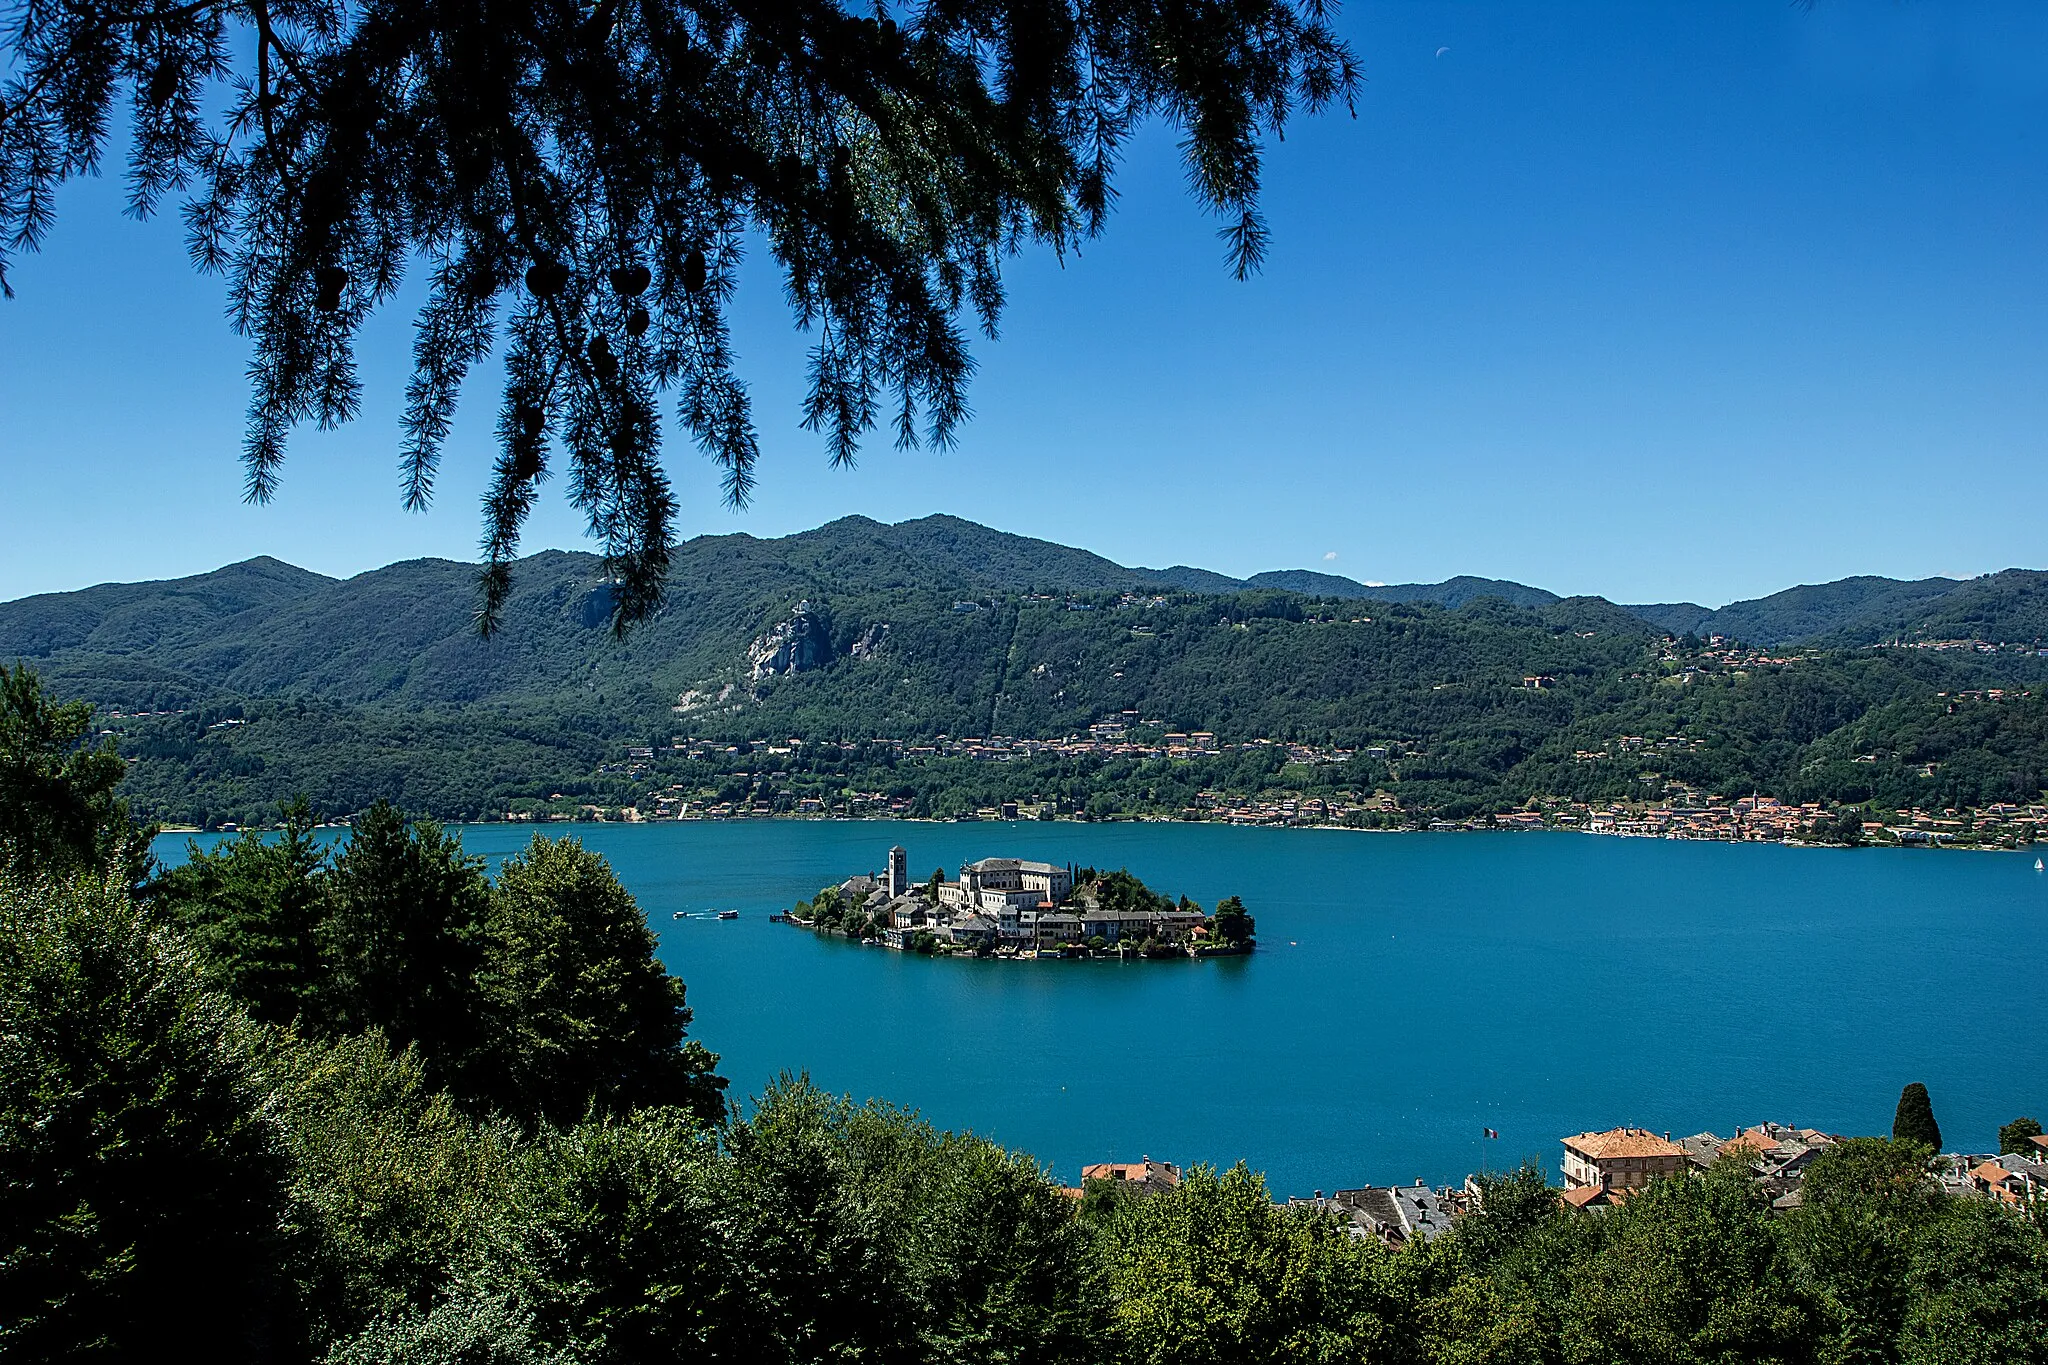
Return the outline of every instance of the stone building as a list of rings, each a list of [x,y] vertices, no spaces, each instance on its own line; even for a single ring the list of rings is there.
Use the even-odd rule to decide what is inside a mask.
[[[1650,1131],[1637,1128],[1618,1128],[1595,1133],[1583,1133],[1563,1139],[1564,1153],[1563,1170],[1567,1192],[1594,1188],[1611,1191],[1639,1189],[1655,1177],[1681,1175],[1689,1165],[1687,1149]]]

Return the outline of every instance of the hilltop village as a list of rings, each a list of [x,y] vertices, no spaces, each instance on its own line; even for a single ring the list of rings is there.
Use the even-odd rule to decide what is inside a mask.
[[[1107,872],[1015,858],[991,857],[963,864],[956,880],[947,880],[940,869],[921,885],[910,880],[906,849],[891,847],[884,872],[859,874],[827,887],[779,919],[800,927],[925,956],[958,954],[1019,959],[1111,957],[1174,958],[1242,955],[1255,949],[1254,922],[1237,897],[1225,897],[1211,914],[1183,896],[1177,902],[1154,892],[1126,871]]]
[[[1708,1131],[1680,1139],[1630,1126],[1563,1137],[1562,1184],[1555,1196],[1567,1209],[1590,1214],[1625,1202],[1656,1179],[1702,1177],[1718,1163],[1741,1162],[1781,1214],[1802,1205],[1804,1179],[1818,1157],[1845,1144],[1873,1142],[1765,1121],[1724,1138]],[[1472,1174],[1456,1186],[1432,1187],[1419,1178],[1411,1185],[1365,1186],[1287,1199],[1288,1206],[1310,1208],[1341,1217],[1350,1235],[1398,1247],[1412,1240],[1426,1241],[1448,1230],[1456,1217],[1484,1208],[1487,1188],[1500,1177]],[[2015,1209],[2048,1208],[2048,1137],[2030,1133],[2007,1145],[2024,1149],[1999,1153],[1941,1153],[1925,1166],[1924,1182],[1929,1192],[1954,1198],[1987,1200]],[[1176,1187],[1183,1177],[1179,1166],[1147,1157],[1136,1163],[1103,1162],[1082,1167],[1082,1184],[1063,1191],[1077,1201],[1104,1190],[1112,1197],[1152,1195]]]

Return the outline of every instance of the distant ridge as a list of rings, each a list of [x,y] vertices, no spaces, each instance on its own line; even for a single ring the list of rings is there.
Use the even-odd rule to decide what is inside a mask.
[[[959,517],[935,515],[891,524],[855,515],[780,539],[738,534],[698,537],[677,546],[667,626],[639,633],[668,637],[686,656],[703,631],[721,634],[750,627],[767,599],[851,591],[946,590],[968,595],[1009,592],[1175,591],[1220,595],[1256,590],[1460,608],[1488,598],[1527,610],[1554,610],[1607,631],[1626,621],[1671,634],[1724,635],[1763,647],[1812,642],[1848,647],[1910,638],[2048,639],[2048,574],[2019,568],[1973,580],[1852,577],[1711,608],[1688,602],[1617,606],[1599,598],[1568,598],[1511,580],[1459,575],[1441,582],[1376,585],[1309,569],[1270,570],[1241,579],[1194,566],[1128,567],[1092,552],[990,528]],[[412,561],[338,580],[265,556],[186,578],[93,587],[0,603],[0,659],[85,655],[131,661],[122,670],[139,679],[168,667],[190,688],[265,691],[290,679],[352,695],[404,694],[440,667],[496,675],[486,694],[512,683],[507,673],[541,666],[514,630],[487,648],[471,636],[467,605],[474,588],[475,566],[442,560]],[[530,610],[564,613],[577,631],[600,624],[607,609],[594,555],[551,550],[520,562],[520,591]]]

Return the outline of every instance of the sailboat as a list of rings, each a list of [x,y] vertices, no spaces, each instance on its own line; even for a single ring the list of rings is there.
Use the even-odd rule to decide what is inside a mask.
[[[2044,863],[2042,859],[2037,857],[2034,867],[2037,872],[2044,871]]]

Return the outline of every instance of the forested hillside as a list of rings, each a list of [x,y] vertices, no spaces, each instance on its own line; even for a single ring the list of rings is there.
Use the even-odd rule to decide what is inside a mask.
[[[128,788],[145,811],[169,819],[248,818],[299,792],[338,814],[386,797],[448,817],[499,813],[520,802],[632,805],[651,776],[621,763],[632,745],[667,750],[678,734],[734,742],[795,736],[828,744],[996,735],[1052,739],[1125,716],[1167,730],[1362,751],[1342,772],[1266,771],[1196,757],[1168,774],[1012,769],[1017,786],[1110,796],[1107,809],[1163,809],[1204,787],[1390,791],[1404,811],[1470,813],[1552,796],[1605,800],[1755,789],[1805,799],[1961,805],[2036,798],[2047,763],[2032,686],[2048,669],[2032,646],[2045,602],[2038,575],[2016,571],[1966,583],[1851,580],[1724,608],[1769,636],[1834,620],[1829,649],[1707,647],[1642,619],[1678,607],[1630,608],[1482,579],[1314,594],[1249,586],[1202,570],[1132,570],[1085,552],[937,516],[891,527],[856,517],[780,540],[707,536],[680,546],[666,608],[621,640],[610,633],[610,597],[594,556],[549,551],[520,562],[502,631],[486,642],[473,629],[475,566],[417,560],[338,581],[263,559],[177,582],[103,587],[0,604],[0,657],[31,661],[56,692],[93,700],[136,764]],[[955,809],[969,789],[993,800],[1031,797],[954,769],[911,775],[837,762],[821,784],[916,792],[921,809]],[[2019,640],[2001,649],[1868,648],[1871,641],[1950,639]],[[655,773],[692,790],[727,788],[731,773]],[[1339,590],[1350,581],[1303,571],[1259,578]],[[1998,689],[1982,707],[1957,696]]]

